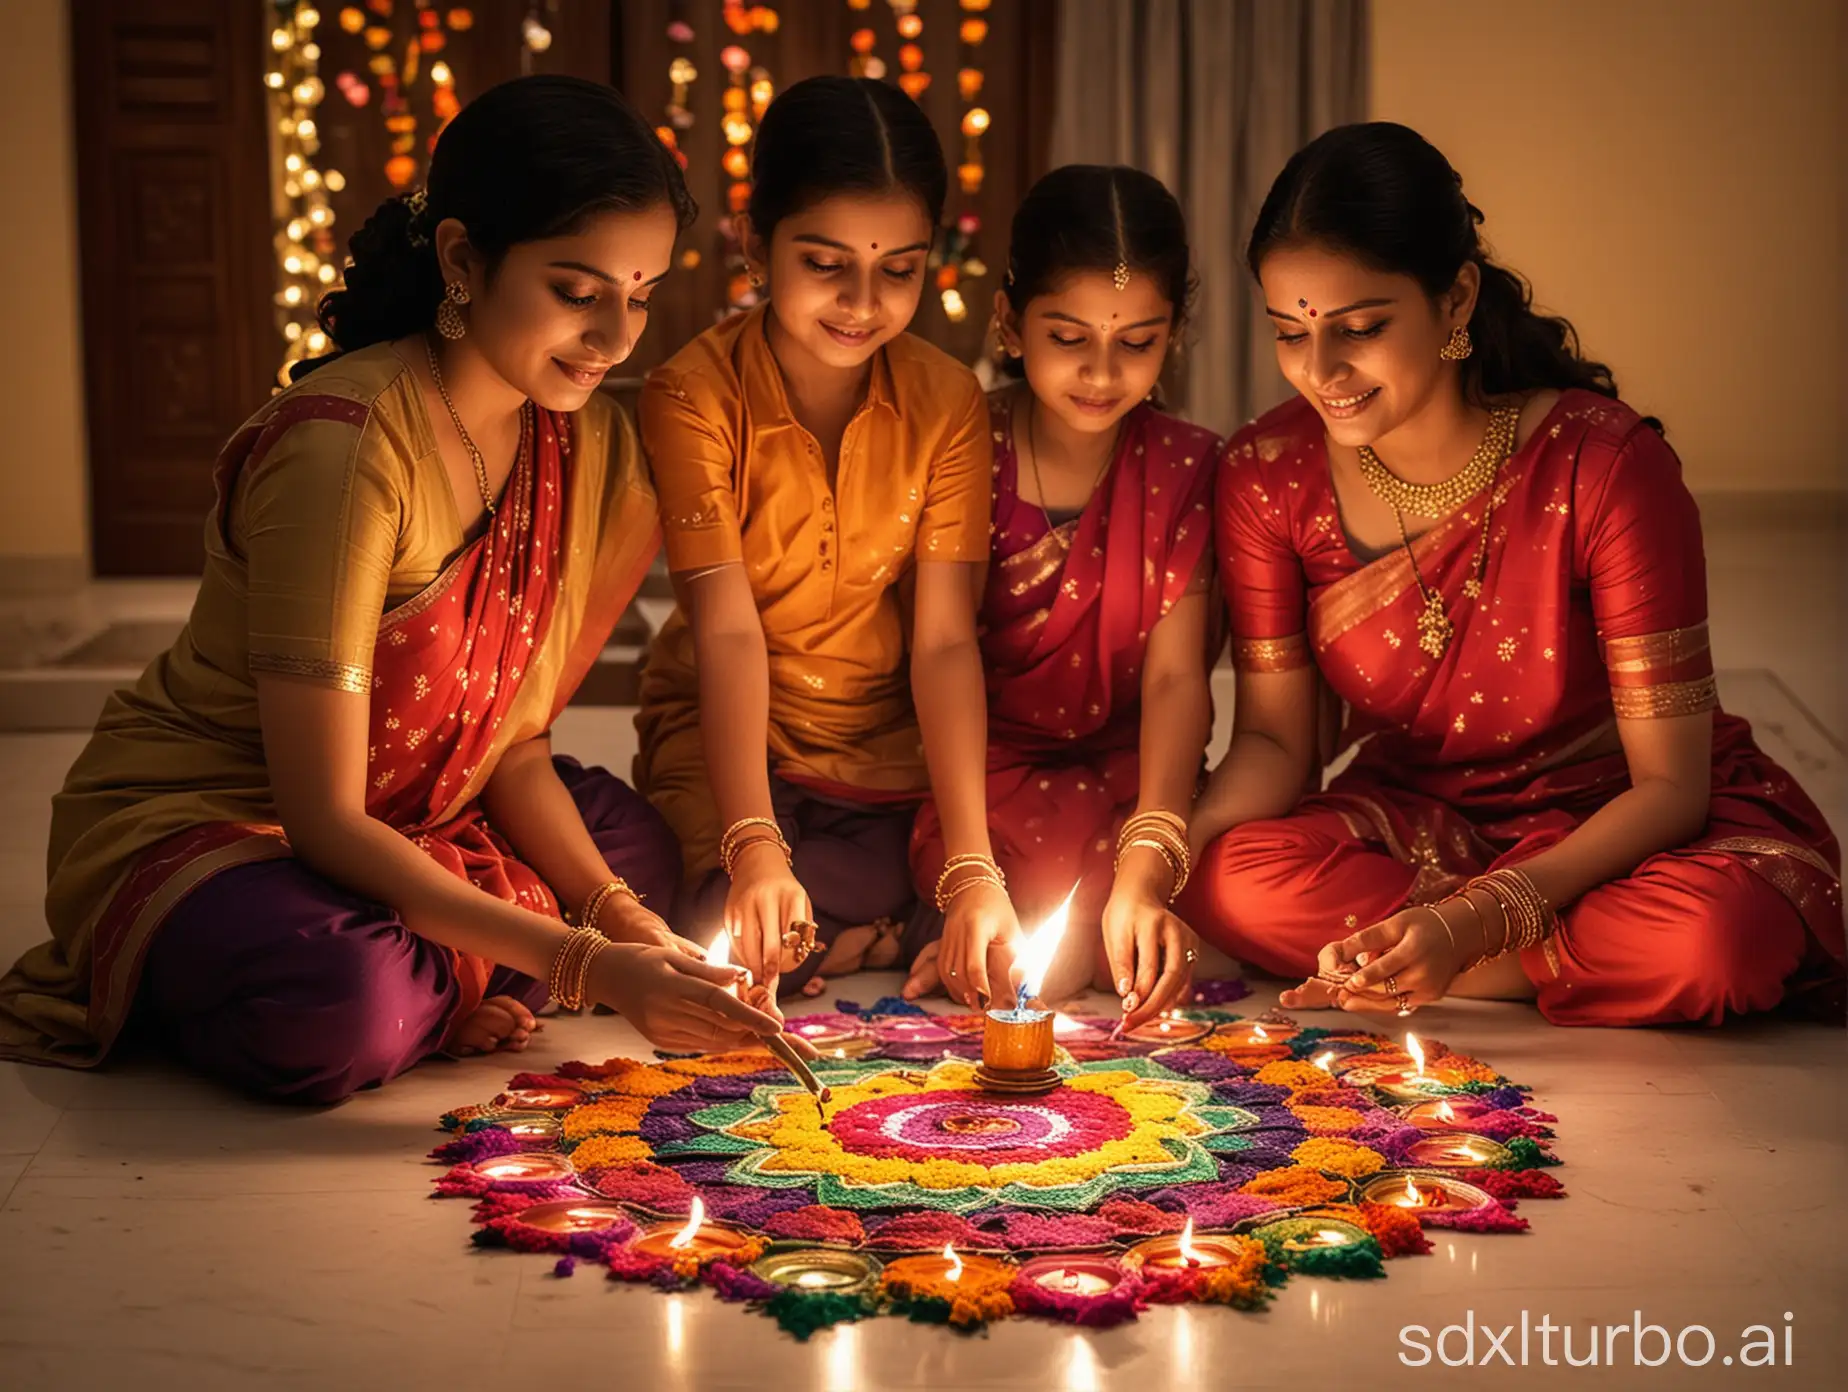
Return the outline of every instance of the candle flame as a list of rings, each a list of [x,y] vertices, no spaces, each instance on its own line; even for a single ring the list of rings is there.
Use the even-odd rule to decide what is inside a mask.
[[[1189,1216],[1179,1240],[1178,1251],[1181,1258],[1190,1265],[1199,1265],[1203,1260],[1203,1254],[1193,1246],[1192,1239],[1194,1232],[1194,1219]]]
[[[953,1283],[959,1281],[963,1273],[964,1265],[959,1255],[955,1251],[952,1244],[946,1243],[943,1254],[946,1259],[951,1263],[945,1274],[945,1279]]]
[[[1315,1057],[1312,1061],[1313,1065],[1327,1072],[1332,1072],[1332,1064],[1337,1056],[1335,1051],[1327,1050]]]
[[[676,1250],[684,1249],[691,1244],[704,1220],[705,1208],[701,1197],[694,1195],[687,1223],[668,1243],[669,1248]]]
[[[730,933],[722,929],[709,945],[705,953],[705,960],[708,965],[724,967],[731,964]]]
[[[1435,1112],[1437,1119],[1446,1122],[1455,1120],[1455,1112],[1447,1100],[1441,1100]]]
[[[1062,1013],[1055,1013],[1053,1023],[1053,1032],[1056,1037],[1066,1037],[1084,1031],[1086,1027],[1074,1019]]]
[[[1026,998],[1037,995],[1066,929],[1070,909],[1076,890],[1076,886],[1058,908],[1030,935],[1026,936],[1018,950],[1016,960],[1022,971],[1022,990]]]
[[[1406,1036],[1406,1051],[1413,1059],[1416,1066],[1415,1075],[1421,1078],[1425,1075],[1426,1070],[1425,1066],[1426,1058],[1424,1049],[1416,1035],[1408,1032]]]
[[[1414,1185],[1409,1175],[1406,1180],[1404,1203],[1408,1206],[1419,1206],[1422,1201],[1421,1195]]]
[[[1267,1042],[1269,1038],[1268,1034],[1262,1024],[1254,1024],[1252,1032],[1254,1040],[1260,1043]]]

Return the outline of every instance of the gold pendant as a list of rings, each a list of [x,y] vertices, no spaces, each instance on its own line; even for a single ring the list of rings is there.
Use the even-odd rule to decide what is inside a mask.
[[[1442,657],[1454,632],[1453,624],[1444,609],[1441,597],[1435,593],[1429,593],[1426,598],[1425,607],[1416,620],[1420,648],[1434,659]]]

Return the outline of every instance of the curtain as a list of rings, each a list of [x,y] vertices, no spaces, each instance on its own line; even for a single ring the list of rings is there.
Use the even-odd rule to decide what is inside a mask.
[[[1199,285],[1181,359],[1169,370],[1170,405],[1215,431],[1227,432],[1288,396],[1258,292],[1244,265],[1244,245],[1269,186],[1290,155],[1326,128],[1366,118],[1367,0],[1061,0],[1051,163],[1130,164],[1159,177],[1179,198],[1187,214]]]

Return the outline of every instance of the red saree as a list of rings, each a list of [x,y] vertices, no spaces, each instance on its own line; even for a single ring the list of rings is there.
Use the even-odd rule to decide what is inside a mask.
[[[503,730],[552,628],[560,593],[557,562],[565,532],[565,476],[573,429],[569,419],[532,408],[525,422],[519,456],[496,515],[482,536],[464,548],[428,588],[382,616],[372,661],[366,813],[402,832],[447,870],[496,895],[545,914],[559,912],[549,890],[485,822],[474,801],[512,731]],[[171,836],[144,853],[97,919],[89,1010],[93,1036],[107,1044],[126,1018],[146,949],[164,916],[192,889],[227,867],[290,854],[280,827],[273,824],[214,822]],[[253,463],[283,429],[320,409],[350,417],[352,405],[333,397],[299,395],[284,419],[239,434],[220,458],[216,480],[221,500],[230,500],[239,471]],[[460,992],[450,1023],[466,1018],[480,1004],[493,964],[471,954],[451,952]]]
[[[1704,559],[1698,514],[1667,443],[1627,407],[1592,393],[1567,391],[1497,480],[1488,564],[1478,598],[1464,595],[1484,499],[1473,499],[1412,543],[1427,582],[1443,595],[1457,632],[1441,659],[1429,659],[1416,644],[1421,598],[1403,549],[1363,564],[1345,541],[1316,412],[1298,398],[1234,437],[1217,500],[1218,549],[1232,613],[1235,661],[1246,670],[1281,671],[1313,661],[1327,686],[1349,706],[1349,737],[1365,740],[1350,767],[1288,817],[1236,828],[1210,847],[1190,896],[1189,921],[1228,950],[1279,974],[1306,975],[1324,944],[1406,905],[1442,897],[1465,878],[1551,847],[1629,785],[1614,721],[1715,711],[1710,824],[1692,845],[1652,857],[1629,876],[1600,886],[1561,911],[1559,934],[1523,957],[1543,1014],[1557,1023],[1638,1024],[1701,1020],[1777,1005],[1792,980],[1839,978],[1843,952],[1838,846],[1819,810],[1785,772],[1755,747],[1747,723],[1718,711],[1707,639]]]
[[[1041,508],[1020,499],[1009,398],[1000,393],[990,401],[995,453],[994,549],[980,619],[989,719],[987,808],[994,849],[1023,922],[1036,922],[1079,884],[1074,922],[1096,922],[1109,893],[1117,828],[1138,799],[1141,678],[1149,633],[1201,573],[1211,544],[1210,499],[1222,441],[1210,432],[1140,404],[1124,419],[1116,455],[1082,515],[1055,528]],[[915,826],[910,857],[921,896],[932,894],[946,854],[934,803],[926,801]]]

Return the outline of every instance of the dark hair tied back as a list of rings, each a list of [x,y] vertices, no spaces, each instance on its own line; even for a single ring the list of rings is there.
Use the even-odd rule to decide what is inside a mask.
[[[1544,389],[1584,388],[1614,398],[1619,393],[1608,366],[1583,357],[1575,330],[1567,320],[1535,311],[1529,284],[1514,271],[1492,260],[1478,233],[1484,215],[1464,196],[1462,180],[1441,152],[1408,126],[1374,121],[1333,128],[1296,153],[1275,180],[1260,211],[1246,253],[1254,277],[1269,253],[1289,246],[1320,245],[1350,255],[1381,271],[1413,277],[1433,299],[1451,288],[1465,263],[1477,264],[1481,286],[1468,328],[1475,350],[1460,364],[1465,395],[1475,401]]]
[[[748,211],[754,233],[768,242],[780,221],[837,194],[903,192],[917,198],[934,229],[941,219],[947,195],[948,173],[942,147],[929,120],[915,101],[893,86],[867,78],[817,76],[793,84],[772,100],[758,128],[752,154],[752,188]]]
[[[1196,286],[1184,213],[1174,195],[1155,177],[1134,167],[1075,164],[1055,168],[1035,182],[1015,212],[1010,230],[1009,261],[1002,288],[1015,314],[1023,313],[1030,300],[1053,290],[1065,276],[1087,271],[1114,272],[1118,267],[1150,276],[1173,307],[1172,323],[1176,330],[1184,323]],[[1017,359],[1003,362],[1003,370],[1017,376],[1024,370]]]
[[[429,329],[445,291],[433,241],[434,228],[454,217],[466,228],[470,244],[486,258],[490,277],[513,245],[569,234],[597,213],[671,207],[681,231],[698,215],[677,162],[644,119],[612,87],[576,78],[540,74],[500,83],[468,103],[443,130],[431,159],[426,191],[386,200],[351,238],[343,286],[321,299],[319,321],[340,353]],[[296,378],[331,359],[332,355],[295,365]]]

